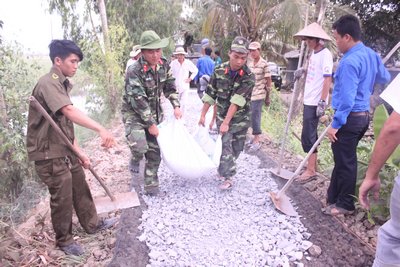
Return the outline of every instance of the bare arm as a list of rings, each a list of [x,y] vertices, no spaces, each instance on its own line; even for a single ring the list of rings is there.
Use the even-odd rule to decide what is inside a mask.
[[[332,81],[332,77],[330,76],[326,76],[328,77],[324,77],[323,88],[321,94],[321,98],[319,99],[323,100],[327,99],[327,95],[328,96]]]
[[[209,103],[205,102],[204,101],[203,107],[201,113],[200,119],[198,124],[204,126],[205,126],[205,117],[209,109],[210,105]]]
[[[379,195],[380,183],[379,175],[379,171],[396,148],[400,142],[400,113],[393,112],[384,125],[375,144],[365,179],[360,187],[359,193],[359,197],[361,205],[366,208],[370,208],[369,207],[368,193],[371,191],[374,195],[376,199]]]
[[[76,108],[72,105],[63,106],[60,110],[64,115],[74,123],[75,123],[81,126],[95,131],[99,134],[102,139],[102,146],[108,147],[112,147],[115,143],[114,137],[102,126],[98,123],[90,118],[85,114],[83,112]]]

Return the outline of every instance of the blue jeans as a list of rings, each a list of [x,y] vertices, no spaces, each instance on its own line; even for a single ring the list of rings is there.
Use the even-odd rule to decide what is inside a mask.
[[[261,99],[259,100],[255,100],[251,101],[251,115],[252,133],[253,135],[257,135],[261,134],[261,118],[262,108],[264,101],[265,100]]]
[[[333,204],[341,208],[348,210],[355,210],[354,199],[357,175],[357,148],[359,140],[361,139],[368,128],[369,122],[369,114],[367,111],[365,114],[359,115],[355,115],[349,114],[346,124],[339,129],[336,134],[337,139],[331,146],[334,158],[334,168],[331,177],[331,181],[328,190],[328,203]]]
[[[391,218],[381,227],[378,232],[378,237],[377,248],[374,262],[373,267],[391,267],[400,266],[400,173],[396,178],[394,184],[393,190],[391,194],[390,205],[390,212]]]

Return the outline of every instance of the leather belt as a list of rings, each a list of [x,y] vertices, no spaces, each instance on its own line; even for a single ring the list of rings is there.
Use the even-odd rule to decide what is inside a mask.
[[[369,115],[369,111],[362,111],[358,112],[350,112],[349,116],[360,116]]]

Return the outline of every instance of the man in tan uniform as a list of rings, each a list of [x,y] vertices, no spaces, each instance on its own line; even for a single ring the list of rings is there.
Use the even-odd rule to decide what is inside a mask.
[[[253,139],[250,141],[251,145],[249,150],[254,152],[260,148],[261,121],[262,107],[264,102],[268,107],[270,103],[270,98],[269,96],[272,84],[271,74],[268,67],[266,60],[261,57],[261,44],[258,42],[252,42],[249,46],[250,55],[253,60],[249,60],[248,65],[250,69],[255,75],[256,82],[252,92],[251,101],[251,118]]]
[[[52,223],[56,236],[56,245],[67,254],[80,255],[84,253],[83,248],[74,241],[72,234],[72,215],[74,207],[80,223],[86,232],[91,234],[97,231],[111,227],[116,221],[115,219],[99,220],[89,187],[85,180],[85,175],[82,165],[87,168],[91,165],[88,157],[82,162],[76,157],[63,140],[44,117],[31,106],[29,108],[27,138],[27,148],[29,160],[34,161],[37,174],[48,187],[51,197],[50,202]],[[49,73],[41,77],[33,90],[32,94],[54,120],[77,149],[80,150],[78,143],[74,135],[74,123],[93,130],[99,134],[102,140],[102,146],[109,148],[114,145],[115,141],[113,137],[106,129],[73,106],[69,96],[72,86],[67,78],[75,75],[79,62],[84,58],[80,49],[74,42],[67,40],[53,40],[49,46],[50,50],[50,55],[53,65]]]

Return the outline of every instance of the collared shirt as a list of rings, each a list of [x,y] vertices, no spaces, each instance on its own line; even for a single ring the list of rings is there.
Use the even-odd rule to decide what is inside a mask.
[[[36,99],[54,120],[72,143],[74,140],[74,127],[72,122],[60,112],[61,108],[68,105],[73,105],[69,96],[72,85],[59,69],[52,67],[49,73],[41,77],[33,90],[32,94]],[[36,110],[30,104],[29,108],[27,134],[27,145],[28,156],[31,161],[36,161],[67,156],[72,154],[65,142],[45,118]]]
[[[177,58],[170,63],[170,68],[171,66],[172,73],[175,79],[175,84],[178,91],[180,93],[189,89],[190,89],[190,83],[185,81],[185,80],[189,78],[189,73],[192,81],[197,76],[198,70],[196,66],[189,60],[185,59],[184,60],[181,65]]]
[[[198,74],[195,79],[197,81],[204,75],[212,76],[210,75],[213,73],[215,65],[214,61],[212,60],[210,56],[206,55],[202,56],[204,57],[199,58],[196,65],[198,69]]]
[[[128,68],[125,86],[125,91],[123,97],[122,111],[124,123],[138,124],[145,128],[147,128],[154,124],[157,124],[161,122],[163,118],[163,113],[161,105],[161,98],[162,92],[166,98],[168,98],[174,108],[180,106],[174,80],[170,67],[165,58],[161,58],[155,69],[151,68],[142,55],[142,57]]]
[[[231,71],[229,63],[228,61],[217,66],[213,74],[212,74],[210,82],[202,99],[205,102],[211,105],[217,104],[217,126],[221,125],[227,114],[229,108],[231,104],[237,105],[238,109],[235,113],[230,123],[230,131],[239,131],[249,126],[250,122],[250,98],[255,82],[255,76],[245,64],[239,71]]]
[[[250,69],[255,75],[255,86],[252,93],[251,99],[252,101],[257,100],[265,99],[266,98],[268,89],[267,88],[267,81],[266,79],[271,77],[271,74],[266,60],[262,58],[260,58],[256,64],[254,64],[254,60],[249,60],[247,64]]]
[[[390,75],[384,66],[379,56],[371,49],[360,42],[348,50],[344,55],[340,62],[337,70],[334,76],[334,87],[332,95],[332,108],[336,110],[333,118],[332,127],[338,129],[342,127],[347,122],[347,118],[350,112],[354,112],[369,111],[370,107],[370,98],[375,83],[384,84],[390,80]]]

